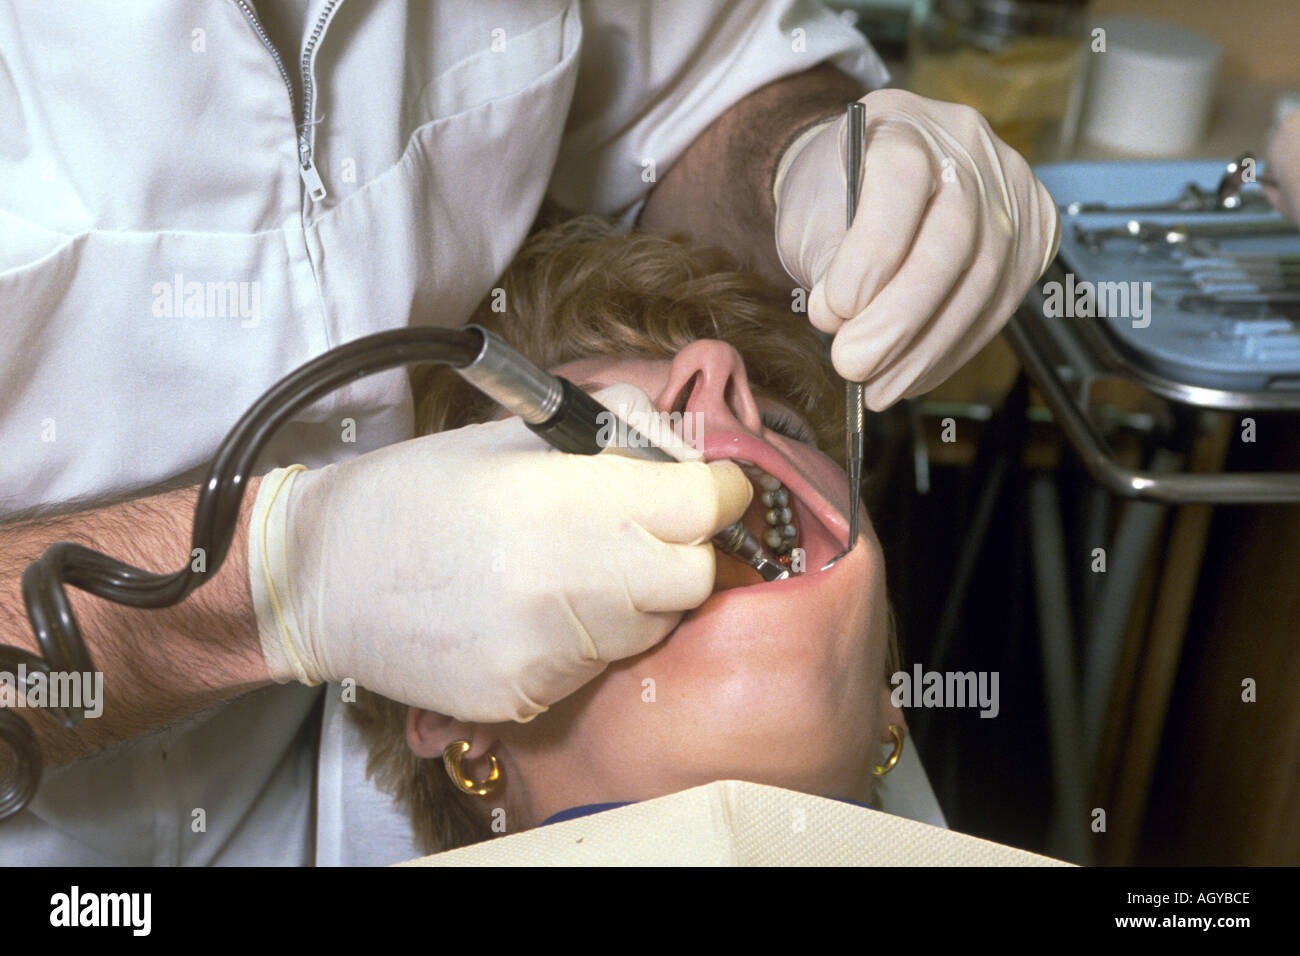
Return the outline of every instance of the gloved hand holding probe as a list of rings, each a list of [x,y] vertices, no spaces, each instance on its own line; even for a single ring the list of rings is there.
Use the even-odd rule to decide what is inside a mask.
[[[610,661],[639,653],[663,639],[685,612],[706,600],[715,582],[715,557],[709,535],[740,518],[752,497],[752,485],[732,462],[650,463],[609,452],[587,457],[556,452],[514,417],[407,441],[320,470],[278,469],[263,478],[250,525],[250,577],[262,646],[272,677],[281,682],[355,681],[385,697],[469,721],[529,720],[601,672]]]
[[[806,131],[784,154],[775,178],[776,242],[781,261],[792,278],[811,291],[807,312],[814,327],[836,335],[831,356],[837,372],[848,381],[865,382],[866,404],[875,411],[935,387],[965,363],[996,334],[1055,255],[1059,240],[1059,216],[1050,195],[1023,158],[994,135],[985,120],[971,108],[927,99],[900,90],[884,89],[866,95],[866,144],[859,202],[852,230],[845,229],[845,119],[835,119]]]

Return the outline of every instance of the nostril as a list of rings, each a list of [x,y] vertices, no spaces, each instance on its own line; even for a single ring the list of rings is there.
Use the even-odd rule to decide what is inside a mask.
[[[700,377],[700,373],[695,373],[683,386],[669,411],[684,415],[688,409],[688,404],[696,384]]]
[[[754,397],[750,392],[742,358],[734,347],[724,342],[703,339],[694,341],[680,350],[674,360],[665,397],[672,404],[668,411],[697,411],[709,415],[714,427],[732,427],[736,425],[755,434],[761,430],[761,418]]]

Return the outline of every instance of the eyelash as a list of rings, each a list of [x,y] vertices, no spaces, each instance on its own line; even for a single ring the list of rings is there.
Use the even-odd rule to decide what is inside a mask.
[[[792,418],[779,412],[763,411],[760,415],[763,427],[796,441],[806,443],[814,442],[814,436],[803,426]]]

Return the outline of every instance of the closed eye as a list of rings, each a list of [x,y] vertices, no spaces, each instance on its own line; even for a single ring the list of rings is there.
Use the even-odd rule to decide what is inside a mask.
[[[776,410],[767,410],[760,413],[761,421],[766,428],[798,442],[815,445],[816,437],[808,426],[791,416]]]

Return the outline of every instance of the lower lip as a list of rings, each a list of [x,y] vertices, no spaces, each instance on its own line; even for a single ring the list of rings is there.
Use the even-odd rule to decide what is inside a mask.
[[[767,597],[795,598],[826,585],[843,569],[846,562],[842,561],[825,570],[819,569],[793,575],[788,578],[770,582],[758,581],[754,584],[730,588],[713,593],[702,605],[684,614],[678,628],[685,625],[698,615],[720,612],[731,602]]]

